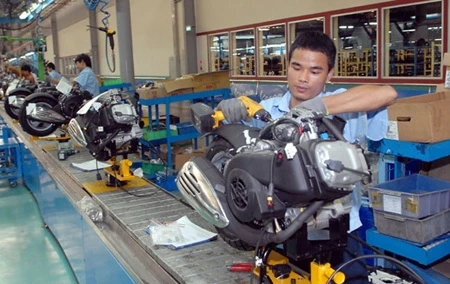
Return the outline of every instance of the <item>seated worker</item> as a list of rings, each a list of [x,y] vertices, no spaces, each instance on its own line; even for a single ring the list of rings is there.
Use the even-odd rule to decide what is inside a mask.
[[[76,68],[79,72],[78,76],[72,80],[74,86],[78,85],[81,90],[90,92],[94,97],[100,94],[99,87],[97,78],[91,68],[92,66],[90,57],[86,54],[79,54],[75,59]],[[51,78],[47,78],[47,81],[56,85],[60,82],[58,80]]]
[[[381,140],[386,133],[388,124],[386,106],[393,104],[397,97],[397,92],[390,86],[362,85],[347,89],[340,88],[332,92],[325,91],[326,83],[333,77],[336,52],[336,48],[330,37],[322,32],[314,31],[307,31],[298,36],[292,44],[289,51],[287,77],[289,91],[283,96],[261,101],[261,105],[271,114],[272,118],[276,119],[289,112],[291,108],[300,105],[306,108],[329,115],[337,115],[345,120],[344,136],[349,142],[364,143],[367,138],[374,140]],[[265,123],[255,119],[249,120],[247,116],[247,110],[241,101],[237,97],[219,102],[217,109],[222,110],[227,121],[231,123],[240,121],[261,128]],[[346,274],[346,284],[353,283],[368,283],[368,277],[364,260],[347,265],[342,271]],[[334,253],[331,260],[333,267],[337,268],[340,264],[363,254],[361,245],[349,237],[347,248],[341,253]],[[352,202],[352,208],[350,214],[350,228],[349,233],[355,234],[357,229],[362,225],[359,216],[359,212],[361,201],[361,191],[360,186],[356,186],[351,196]]]
[[[49,77],[56,80],[60,80],[62,76],[55,70],[55,66],[54,63],[50,62],[46,64],[46,70],[48,74]]]
[[[27,64],[21,66],[21,76],[31,84],[37,84],[38,82],[38,80],[36,74],[33,73],[31,69],[31,66]]]

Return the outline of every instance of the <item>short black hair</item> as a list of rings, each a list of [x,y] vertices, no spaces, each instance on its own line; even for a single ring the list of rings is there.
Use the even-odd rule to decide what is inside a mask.
[[[328,65],[329,71],[333,68],[335,64],[336,52],[336,47],[334,43],[329,36],[321,31],[307,31],[300,33],[291,45],[288,57],[288,62],[290,62],[292,58],[293,52],[297,49],[303,49],[312,51],[316,52],[320,52],[326,55],[328,59]]]
[[[52,70],[56,70],[54,69],[56,68],[54,63],[50,62],[46,64],[46,67],[51,68]]]
[[[31,72],[31,66],[27,64],[25,64],[21,66],[21,71],[26,71]]]
[[[89,56],[89,55],[83,53],[79,55],[75,58],[75,62],[79,62],[84,61],[86,65],[87,66],[91,68],[92,68],[91,60]]]

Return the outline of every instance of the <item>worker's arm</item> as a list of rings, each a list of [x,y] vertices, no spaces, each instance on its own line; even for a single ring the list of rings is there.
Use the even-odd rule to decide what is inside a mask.
[[[390,105],[394,103],[397,97],[397,92],[390,86],[366,85],[362,85],[349,89],[342,93],[325,97],[322,97],[327,109],[329,115],[353,112],[364,112],[376,110]]]

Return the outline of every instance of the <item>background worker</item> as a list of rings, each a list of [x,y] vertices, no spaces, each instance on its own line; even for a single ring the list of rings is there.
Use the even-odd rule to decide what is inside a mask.
[[[46,65],[46,70],[48,74],[49,77],[50,75],[50,78],[54,79],[59,81],[61,78],[62,77],[59,72],[55,70],[55,66],[54,63],[50,62],[49,61]]]
[[[75,59],[76,68],[79,72],[78,76],[73,79],[73,86],[79,86],[81,90],[90,92],[94,97],[99,95],[99,86],[97,78],[92,69],[92,65],[90,57],[86,54],[79,54]],[[53,79],[48,77],[47,80],[55,85],[59,83],[59,80]]]
[[[27,64],[25,64],[21,66],[21,77],[25,80],[26,80],[31,84],[37,84],[38,82],[37,76],[36,74],[32,72],[31,66]]]
[[[283,96],[261,101],[261,105],[271,114],[272,118],[276,119],[287,113],[294,107],[300,105],[306,108],[329,115],[337,115],[345,120],[344,136],[348,141],[361,144],[365,142],[367,138],[377,141],[382,139],[386,133],[388,124],[386,106],[393,104],[397,97],[397,93],[391,86],[362,85],[349,89],[338,89],[332,92],[326,92],[326,83],[333,77],[336,52],[336,47],[328,35],[317,31],[311,31],[300,34],[292,44],[288,57],[288,65],[287,76],[289,91]],[[264,126],[264,122],[254,119],[249,120],[245,106],[239,99],[235,98],[220,102],[216,109],[222,110],[227,121],[231,123],[236,122],[241,122],[258,127]],[[346,283],[368,283],[367,273],[364,260],[347,266],[342,270],[346,275]],[[350,214],[350,228],[349,233],[354,233],[362,224],[359,217],[359,211],[361,203],[361,192],[360,187],[356,186],[351,194],[352,206]],[[335,266],[363,254],[361,245],[349,237],[348,244],[344,252],[340,254],[333,254],[331,263]]]

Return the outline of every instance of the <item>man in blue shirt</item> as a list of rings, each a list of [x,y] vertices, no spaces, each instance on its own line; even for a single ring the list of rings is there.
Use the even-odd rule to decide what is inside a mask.
[[[99,86],[97,78],[92,69],[91,61],[90,57],[86,54],[79,54],[75,59],[76,68],[79,72],[78,76],[73,79],[73,86],[78,85],[82,91],[86,90],[90,92],[94,97],[99,95]],[[47,80],[55,85],[59,83],[59,79],[47,78]]]
[[[83,90],[89,91],[94,97],[99,95],[99,87],[97,78],[92,69],[91,61],[90,57],[86,54],[79,54],[75,59],[76,68],[80,73],[74,80],[80,87]]]
[[[276,119],[289,112],[292,107],[299,105],[329,115],[337,115],[345,120],[344,137],[351,142],[362,143],[368,138],[372,140],[379,140],[383,138],[387,130],[387,112],[385,107],[395,102],[397,95],[396,91],[390,86],[362,85],[349,89],[339,89],[333,92],[325,92],[326,84],[333,77],[336,52],[336,47],[327,34],[316,31],[302,33],[292,44],[288,56],[288,67],[287,78],[289,90],[284,96],[261,101],[261,105],[271,114],[272,118]],[[254,119],[249,121],[245,107],[241,101],[235,98],[222,101],[217,108],[223,111],[225,117],[229,123],[243,121],[257,127],[261,127],[266,123]],[[348,265],[343,271],[347,277],[346,283],[368,283],[366,270],[363,264]],[[359,216],[359,210],[361,202],[361,193],[360,188],[356,187],[351,196],[353,205],[350,214],[350,228],[349,232],[353,232],[362,225]],[[362,247],[349,238],[346,251],[337,258],[337,262],[343,262],[353,258],[357,255],[362,253]]]
[[[61,79],[61,75],[54,69],[56,68],[54,64],[55,63],[49,62],[46,65],[46,70],[48,74],[49,77],[56,80],[60,80]]]

